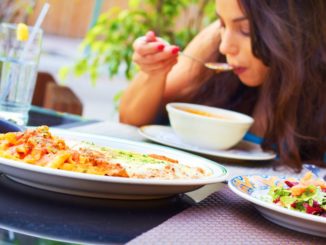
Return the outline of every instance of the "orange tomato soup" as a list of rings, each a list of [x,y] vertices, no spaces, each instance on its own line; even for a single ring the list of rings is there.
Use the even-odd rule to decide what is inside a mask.
[[[177,106],[179,107],[176,107],[177,109],[191,113],[203,116],[214,118],[230,120],[232,119],[224,116],[223,116],[215,114],[208,112],[202,111],[197,109],[181,107]]]

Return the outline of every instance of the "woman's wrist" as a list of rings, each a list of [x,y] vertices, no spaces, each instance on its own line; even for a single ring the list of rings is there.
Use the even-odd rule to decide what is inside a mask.
[[[151,80],[152,78],[156,80],[161,79],[166,79],[167,75],[168,75],[169,71],[156,70],[152,71],[141,71],[141,73],[142,73],[145,78],[146,76],[146,80]]]

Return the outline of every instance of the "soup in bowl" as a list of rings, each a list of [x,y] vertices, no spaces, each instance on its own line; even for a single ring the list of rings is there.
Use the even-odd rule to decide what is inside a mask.
[[[234,146],[241,141],[244,136],[254,122],[253,118],[247,115],[240,113],[228,110],[207,106],[188,103],[169,103],[166,107],[171,125],[176,135],[184,142],[197,147],[208,149],[224,150]]]

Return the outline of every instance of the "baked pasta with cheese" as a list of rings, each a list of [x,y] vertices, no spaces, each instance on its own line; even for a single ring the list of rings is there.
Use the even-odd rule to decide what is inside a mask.
[[[68,141],[51,134],[47,126],[42,126],[34,129],[29,129],[24,132],[13,132],[0,134],[0,157],[23,162],[30,164],[57,169],[98,175],[124,177],[128,178],[155,179],[193,179],[202,178],[211,174],[203,168],[189,166],[184,164],[180,164],[177,160],[164,156],[156,154],[145,154],[99,146],[85,142]]]

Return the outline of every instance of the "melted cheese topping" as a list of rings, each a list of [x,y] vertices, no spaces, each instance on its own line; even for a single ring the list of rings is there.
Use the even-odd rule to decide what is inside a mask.
[[[202,178],[211,174],[202,168],[198,167],[192,167],[184,164],[180,164],[177,160],[169,158],[165,156],[154,154],[144,154],[122,150],[119,150],[107,147],[101,147],[90,143],[84,142],[82,144],[79,142],[69,142],[68,144],[71,148],[81,152],[97,152],[102,155],[103,159],[111,163],[118,164],[122,166],[125,170],[129,177],[135,178],[148,179],[156,178],[157,179],[191,179]]]

